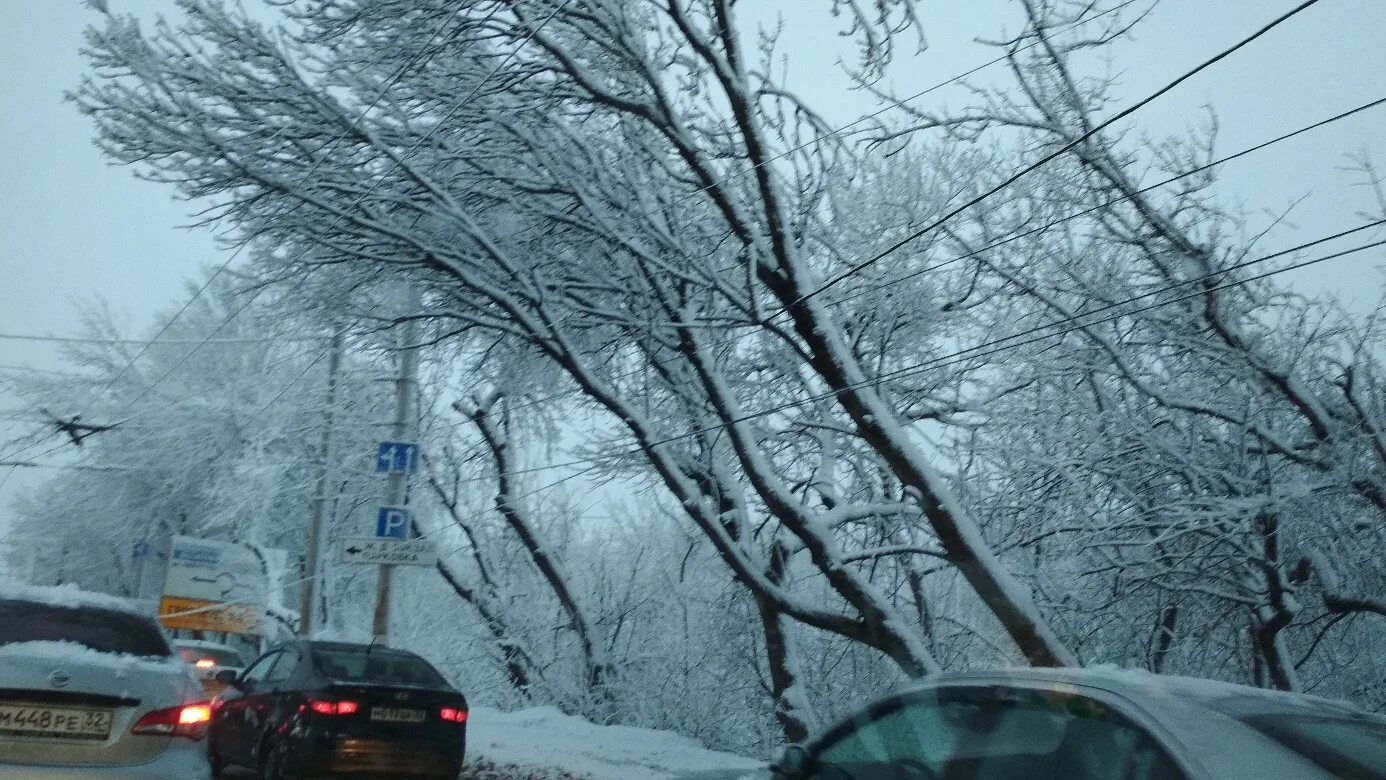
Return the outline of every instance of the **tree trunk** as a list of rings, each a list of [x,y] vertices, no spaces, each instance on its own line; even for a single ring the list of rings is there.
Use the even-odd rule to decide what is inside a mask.
[[[775,715],[789,743],[803,743],[816,725],[816,719],[799,676],[799,657],[788,620],[772,601],[759,594],[754,595],[764,632],[767,658],[775,707]],[[776,542],[772,550],[767,577],[776,584],[783,583],[788,554],[781,543]]]
[[[557,562],[549,553],[535,528],[512,498],[511,457],[506,433],[497,427],[489,415],[492,402],[479,402],[466,409],[458,408],[473,420],[490,450],[497,469],[498,488],[495,507],[521,542],[535,566],[558,600],[580,645],[585,669],[585,685],[597,704],[609,702],[610,694],[606,686],[611,671],[596,640],[596,633],[579,600]]]

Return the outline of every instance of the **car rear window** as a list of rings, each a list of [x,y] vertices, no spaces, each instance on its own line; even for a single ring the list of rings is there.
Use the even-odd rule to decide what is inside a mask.
[[[153,621],[136,615],[103,609],[62,607],[14,600],[0,600],[0,645],[37,641],[73,642],[100,652],[148,657],[167,657],[171,655],[169,645]]]
[[[187,647],[177,647],[178,656],[186,663],[193,664],[205,660],[210,660],[214,665],[224,667],[245,667],[244,659],[235,651],[228,649]]]
[[[1341,780],[1386,780],[1386,723],[1365,719],[1300,715],[1262,715],[1242,716],[1243,721],[1257,730],[1319,765]]]
[[[401,653],[359,650],[313,649],[314,661],[322,673],[333,680],[369,683],[432,687],[446,685],[445,680],[426,662],[418,657]]]

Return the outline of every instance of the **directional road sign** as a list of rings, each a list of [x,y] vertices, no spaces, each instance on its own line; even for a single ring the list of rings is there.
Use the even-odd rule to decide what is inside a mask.
[[[378,443],[375,471],[381,474],[413,474],[417,472],[419,465],[419,447],[417,443],[407,442],[393,442],[387,441]]]
[[[236,633],[261,633],[263,614],[269,591],[268,573],[263,560],[255,550],[244,544],[180,536],[174,536],[172,542],[160,606],[160,619],[164,627]]]
[[[437,562],[437,554],[433,541],[425,539],[415,539],[404,541],[395,541],[370,538],[350,538],[343,540],[341,547],[341,561],[347,563],[432,566]]]
[[[410,513],[406,508],[383,506],[378,509],[375,537],[379,539],[390,539],[402,541],[408,539],[410,532]]]

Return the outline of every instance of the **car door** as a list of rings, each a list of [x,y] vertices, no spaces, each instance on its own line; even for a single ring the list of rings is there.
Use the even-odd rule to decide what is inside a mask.
[[[296,704],[296,695],[291,689],[290,684],[302,660],[300,652],[296,647],[286,647],[261,683],[262,692],[256,697],[252,705],[255,709],[257,721],[256,748],[263,747],[264,737],[290,717]]]
[[[254,713],[252,706],[257,696],[263,695],[265,678],[282,653],[276,649],[260,657],[238,678],[236,686],[226,691],[218,701],[212,731],[213,747],[221,761],[245,766],[253,766],[253,753]]]
[[[1069,690],[1047,690],[988,685],[969,685],[921,690],[887,700],[829,732],[810,749],[808,761],[798,777],[807,780],[1004,780],[1023,777],[1029,780],[1189,780],[1186,774],[1149,732],[1107,705]]]

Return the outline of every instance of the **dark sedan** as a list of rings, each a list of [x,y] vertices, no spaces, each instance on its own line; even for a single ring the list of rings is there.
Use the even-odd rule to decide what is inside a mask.
[[[214,702],[209,747],[214,768],[220,770],[231,765],[257,770],[265,780],[329,777],[457,778],[463,761],[468,704],[431,665],[415,654],[380,646],[325,642],[296,641],[269,650],[237,677],[226,680],[232,687]]]

